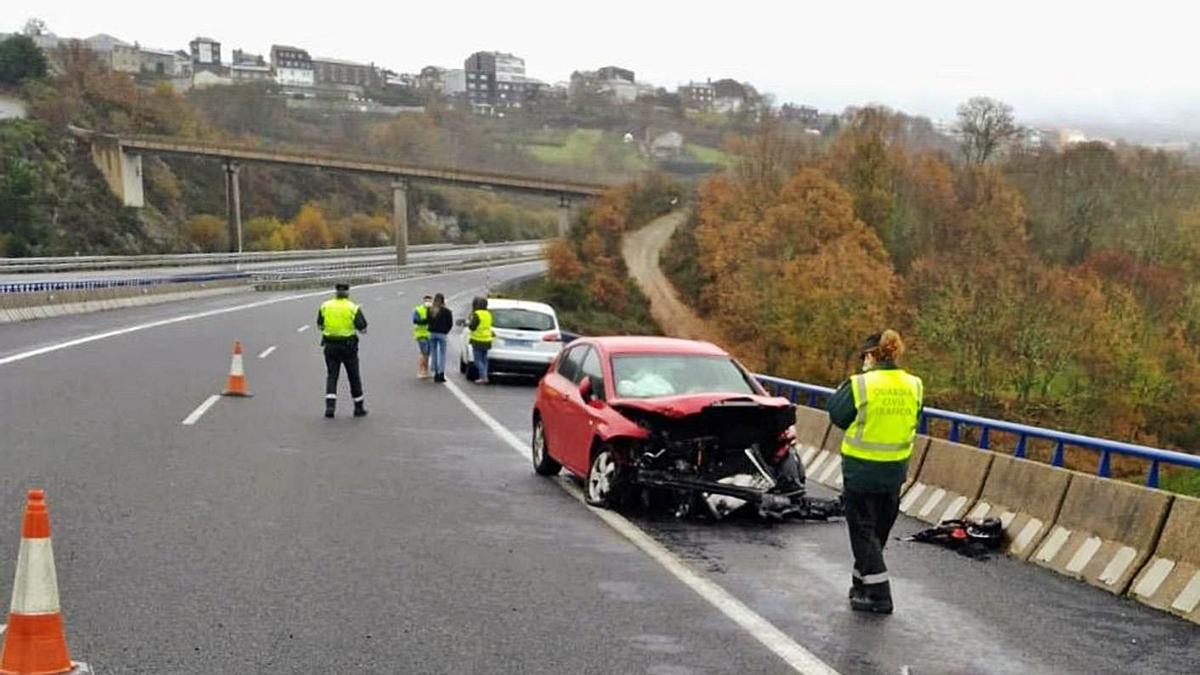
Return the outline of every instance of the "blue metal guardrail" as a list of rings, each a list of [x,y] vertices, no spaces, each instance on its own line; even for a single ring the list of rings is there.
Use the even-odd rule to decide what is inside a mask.
[[[919,423],[919,433],[927,434],[930,420],[942,420],[949,423],[948,441],[960,442],[963,427],[976,427],[980,430],[978,447],[989,450],[992,432],[1010,433],[1018,437],[1013,455],[1025,459],[1029,439],[1045,440],[1054,444],[1050,464],[1062,468],[1066,446],[1079,447],[1099,453],[1097,475],[1111,479],[1111,459],[1114,454],[1142,459],[1149,462],[1146,485],[1153,488],[1158,488],[1160,465],[1165,464],[1200,469],[1200,456],[1174,451],[1051,430],[1033,426],[926,407]],[[829,397],[836,391],[832,388],[762,375],[755,375],[761,384],[772,393],[811,407],[817,407],[818,400]]]
[[[163,284],[192,283],[249,278],[249,272],[215,272],[213,273],[176,275],[161,277],[138,277],[103,279],[87,279],[4,283],[0,283],[0,294],[53,292],[131,287],[142,287]]]

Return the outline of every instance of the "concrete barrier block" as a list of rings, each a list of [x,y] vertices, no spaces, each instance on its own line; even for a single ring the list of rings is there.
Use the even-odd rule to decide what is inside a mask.
[[[842,481],[841,476],[841,440],[846,437],[846,432],[830,423],[826,437],[821,445],[821,449],[812,460],[812,465],[808,467],[808,477],[813,480],[835,490],[841,490]]]
[[[828,415],[825,411],[805,406],[797,406],[796,413],[796,442],[801,455],[801,461],[807,467],[819,452],[822,446],[827,432],[830,426]]]
[[[833,489],[841,490],[843,485],[843,478],[841,470],[841,443],[844,436],[844,430],[830,424],[820,451],[813,457],[810,463],[806,465],[806,473],[808,478]]]
[[[967,516],[973,519],[995,517],[1000,519],[1008,539],[1007,554],[1022,560],[1028,560],[1057,519],[1071,479],[1071,472],[1040,463],[996,454],[978,500]]]
[[[1116,594],[1124,594],[1133,578],[1151,556],[1165,523],[1172,496],[1168,493],[1118,481],[1072,472],[1070,483],[1061,509],[1055,524],[1032,558],[1035,563]]]
[[[900,508],[903,513],[931,524],[937,524],[944,520],[962,518],[980,494],[995,454],[990,452],[940,439],[931,439],[914,481],[902,498]]]
[[[822,447],[825,450],[834,453],[840,453],[841,445],[845,435],[845,430],[831,424]]]
[[[914,484],[926,456],[931,439],[927,436],[921,435],[917,435],[914,441],[913,453],[908,463],[906,479],[901,491],[902,494],[908,490],[910,486]]]
[[[1200,538],[1200,499],[1176,495],[1171,504],[1166,522],[1152,557],[1133,582],[1129,594],[1136,599],[1155,608],[1173,613],[1200,625]]]

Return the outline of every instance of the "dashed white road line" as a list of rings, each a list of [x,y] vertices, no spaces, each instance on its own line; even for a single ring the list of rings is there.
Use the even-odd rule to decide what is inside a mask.
[[[264,359],[271,355],[277,348],[274,344],[260,353],[257,358]]]
[[[835,670],[723,588],[697,572],[645,532],[616,512],[587,506],[593,513],[732,621],[790,666],[793,671],[805,675],[838,675]],[[462,404],[512,449],[527,460],[530,456],[528,446],[482,408],[452,381],[446,381],[445,386]],[[559,486],[580,501],[585,501],[581,490],[571,482],[560,479]]]
[[[306,331],[311,327],[308,323],[297,328],[296,331],[298,333],[302,333]]]
[[[212,395],[203,402],[182,421],[182,425],[189,426],[193,425],[220,399],[221,395]]]
[[[0,357],[0,366],[6,365],[69,348],[75,347],[110,338],[173,324],[296,300],[325,296],[330,293],[325,290],[274,298],[187,314],[119,328],[61,342],[42,346],[37,348]],[[468,274],[478,273],[476,269],[458,271],[364,284],[358,289],[406,283],[434,278],[445,278]],[[534,263],[516,263],[510,267],[520,267]]]

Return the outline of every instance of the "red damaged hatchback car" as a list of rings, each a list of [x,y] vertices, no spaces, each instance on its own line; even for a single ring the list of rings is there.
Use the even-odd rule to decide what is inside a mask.
[[[602,337],[577,339],[561,352],[538,386],[533,413],[532,459],[538,475],[556,475],[563,467],[583,480],[588,503],[601,506],[618,506],[641,502],[669,505],[679,516],[703,508],[717,518],[748,505],[777,513],[805,505],[803,469],[793,449],[794,405],[784,398],[767,395],[755,378],[725,351],[707,342],[654,337]]]

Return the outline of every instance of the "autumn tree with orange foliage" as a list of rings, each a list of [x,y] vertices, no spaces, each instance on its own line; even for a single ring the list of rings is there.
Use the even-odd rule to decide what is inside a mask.
[[[822,155],[800,161],[796,172],[765,139],[769,131],[729,147],[739,155],[737,168],[701,187],[696,214],[675,236],[664,256],[667,272],[696,310],[722,329],[727,346],[752,366],[773,374],[834,385],[846,372],[845,354],[866,334],[886,324],[901,328],[909,345],[908,365],[925,379],[930,404],[1088,434],[1196,450],[1200,444],[1194,404],[1200,394],[1200,171],[1165,153],[1118,145],[1082,144],[1059,151],[1008,146],[989,155],[990,162],[961,162],[953,151],[913,141],[925,132],[911,119],[877,106],[854,111]],[[1067,464],[1094,471],[1096,455],[1081,450]],[[1133,462],[1114,471],[1143,471],[1146,466]]]
[[[700,252],[699,263],[714,282],[703,290],[711,308],[710,319],[720,327],[731,348],[755,368],[816,381],[833,381],[845,375],[855,337],[871,332],[885,321],[896,290],[895,278],[880,240],[855,216],[850,195],[817,169],[807,168],[794,173],[782,184],[761,216],[757,214],[762,185],[751,186],[723,177],[711,180],[700,191],[698,222],[695,233]]]
[[[298,247],[302,249],[321,249],[328,248],[332,240],[331,232],[323,211],[320,206],[314,203],[308,203],[303,206],[300,211],[292,222]]]

